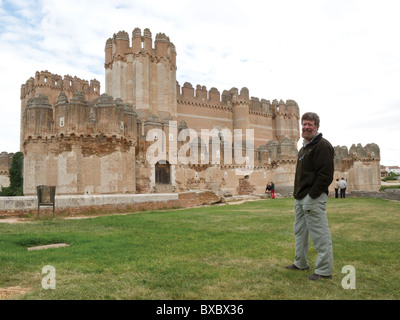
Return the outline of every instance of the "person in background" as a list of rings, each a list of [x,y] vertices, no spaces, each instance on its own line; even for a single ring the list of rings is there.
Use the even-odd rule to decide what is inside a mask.
[[[340,198],[345,198],[346,193],[347,183],[344,179],[343,176],[339,183],[340,193]]]
[[[338,196],[339,192],[339,179],[337,178],[335,182],[335,187],[334,185],[335,191],[335,198],[336,198],[340,197]]]
[[[271,181],[270,187],[271,189],[271,198],[274,199],[275,199],[275,186],[273,182]]]
[[[271,192],[271,188],[270,184],[267,184],[266,187],[265,193],[267,193],[267,194]]]

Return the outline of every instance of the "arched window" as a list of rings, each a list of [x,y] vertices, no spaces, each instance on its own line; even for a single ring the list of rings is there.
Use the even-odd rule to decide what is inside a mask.
[[[161,160],[157,162],[155,166],[155,180],[156,184],[170,184],[171,179],[170,178],[170,165],[167,161],[163,160]]]

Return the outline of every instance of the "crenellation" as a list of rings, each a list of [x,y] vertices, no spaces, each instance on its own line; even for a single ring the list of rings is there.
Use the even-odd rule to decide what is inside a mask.
[[[152,35],[151,31],[147,28],[145,28],[143,32],[143,36],[142,40],[143,44],[143,48],[142,48],[144,51],[151,52],[153,48],[152,47]]]
[[[87,92],[93,95],[97,95],[100,94],[100,82],[98,80],[94,79],[92,79],[91,81],[90,79],[89,92]]]
[[[281,116],[285,114],[286,110],[286,104],[281,98],[279,102],[279,103],[275,105],[276,107],[275,112],[277,116],[279,115]]]
[[[286,111],[290,117],[296,116],[298,117],[300,116],[299,109],[298,105],[297,104],[294,100],[286,100]]]
[[[195,97],[197,100],[201,100],[202,103],[205,103],[208,99],[208,94],[207,90],[205,86],[197,85],[196,88],[196,93]]]
[[[248,103],[250,98],[249,97],[249,92],[248,88],[244,87],[240,90],[240,96],[239,94],[240,99],[246,101]]]
[[[114,34],[113,39],[114,37],[115,41],[120,41],[118,40],[127,41],[129,42],[129,36],[128,32],[124,31],[120,31],[116,34]],[[128,46],[129,48],[129,44],[128,42]]]
[[[169,57],[170,57],[171,52],[170,45],[170,39],[163,33],[157,33],[156,36],[154,44],[156,53],[158,56]]]
[[[219,103],[221,98],[220,93],[217,88],[213,87],[212,87],[209,92],[209,99],[211,103],[215,103],[217,102]]]
[[[183,99],[192,100],[194,99],[194,89],[191,83],[187,82],[185,82],[182,88],[182,97]]]
[[[269,116],[271,116],[271,108],[269,100],[261,99],[261,102],[259,98],[255,97],[251,97],[250,104],[250,112],[257,114],[264,117]]]
[[[261,102],[263,110],[263,113],[267,114],[268,116],[272,116],[272,109],[271,105],[270,100],[262,99]]]
[[[115,56],[119,56],[123,57],[125,56],[125,52],[130,48],[130,44],[129,35],[126,31],[120,31],[116,34],[114,34],[113,39],[114,39],[113,44],[113,52]]]
[[[132,33],[132,47],[133,53],[136,53],[140,51],[142,47],[142,40],[141,29],[137,28],[135,28]]]
[[[223,105],[227,105],[230,106],[231,96],[230,92],[227,90],[223,90],[221,97],[221,102]]]

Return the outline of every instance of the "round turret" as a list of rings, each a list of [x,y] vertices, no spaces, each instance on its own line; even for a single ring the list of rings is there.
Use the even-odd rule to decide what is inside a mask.
[[[237,95],[238,91],[236,88],[231,88],[230,92],[232,96],[233,123],[233,129],[242,129],[242,135],[246,135],[246,129],[249,129],[249,90],[246,88],[242,88],[239,95]]]
[[[48,100],[48,96],[40,95],[37,97],[29,99],[26,107],[24,116],[25,128],[25,138],[29,136],[40,136],[42,137],[51,134],[52,130],[53,116],[53,110]]]

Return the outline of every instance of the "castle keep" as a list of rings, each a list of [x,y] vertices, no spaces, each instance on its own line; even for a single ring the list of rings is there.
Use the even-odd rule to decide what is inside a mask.
[[[298,141],[300,137],[299,120],[299,107],[294,100],[268,100],[250,97],[248,88],[225,90],[221,93],[218,89],[184,83],[182,87],[176,80],[177,60],[176,48],[165,34],[157,33],[154,42],[149,28],[142,30],[135,28],[131,36],[122,30],[105,42],[105,93],[100,95],[100,83],[96,80],[86,81],[76,77],[55,75],[47,71],[38,72],[21,87],[21,149],[24,153],[24,195],[36,194],[36,185],[57,185],[57,194],[89,194],[175,192],[205,189],[217,192],[236,194],[263,193],[267,182],[273,181],[282,193],[290,193],[293,187]],[[379,182],[379,149],[376,145],[371,152],[356,150],[349,156],[347,149],[336,157],[337,173],[350,178],[357,152],[364,152],[363,165],[377,168],[378,178],[373,174],[357,184],[376,186]]]

